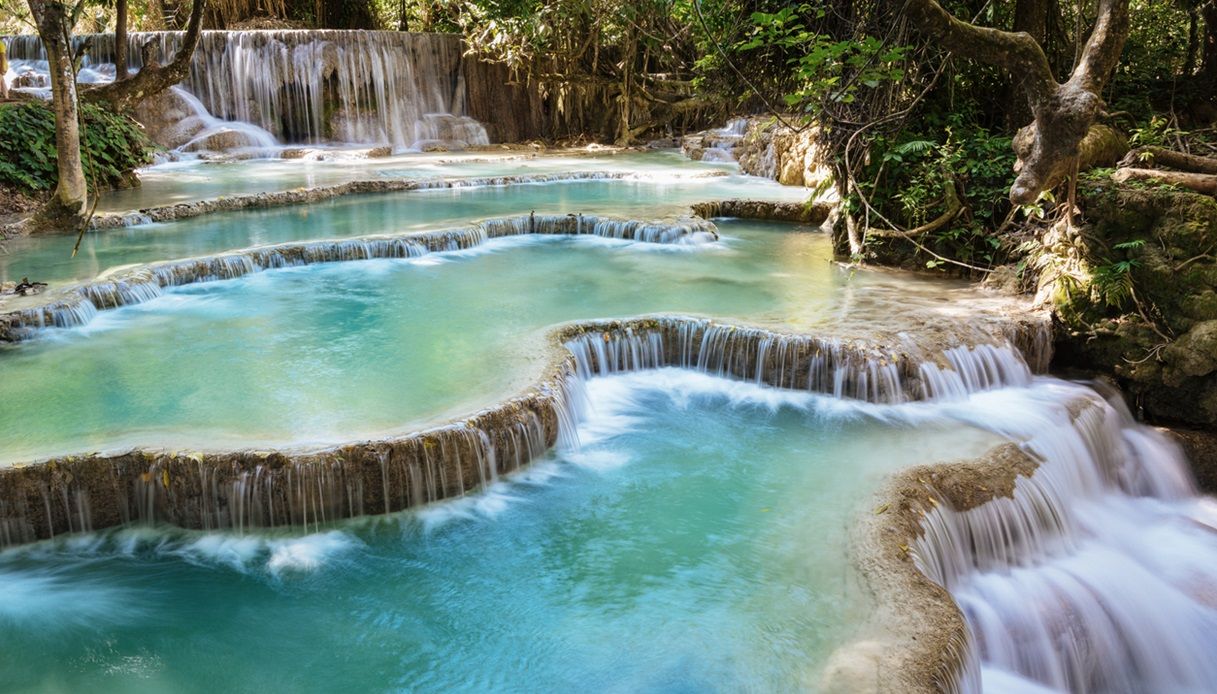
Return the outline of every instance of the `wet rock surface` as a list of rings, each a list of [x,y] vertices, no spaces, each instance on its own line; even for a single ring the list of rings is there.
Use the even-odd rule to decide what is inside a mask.
[[[793,126],[800,121],[793,117],[779,119],[772,116],[756,116],[731,120],[726,127],[694,133],[681,138],[681,147],[686,156],[697,161],[738,161],[742,173],[773,179],[785,185],[816,187],[831,179],[831,171],[819,161],[820,153],[818,142],[819,128],[812,126]]]
[[[1205,494],[1217,494],[1217,433],[1176,427],[1164,430],[1181,445],[1191,465],[1198,489]]]
[[[843,694],[900,692],[933,693],[959,690],[969,638],[964,616],[948,591],[922,574],[914,562],[912,547],[924,534],[924,518],[944,505],[963,512],[998,498],[1013,496],[1016,480],[1033,475],[1038,465],[1015,445],[1006,444],[993,449],[980,459],[912,468],[891,476],[853,528],[853,556],[878,604],[871,621],[872,635],[837,649],[824,672],[823,691]]]
[[[750,120],[748,130],[737,149],[741,172],[774,179],[785,185],[815,187],[831,178],[831,171],[820,162],[819,146],[817,141],[819,129],[811,125],[798,129],[770,117]]]
[[[789,203],[749,200],[721,200],[694,204],[692,208],[695,215],[705,218],[737,218],[792,222],[816,225],[824,224],[832,213],[834,207],[825,203]]]

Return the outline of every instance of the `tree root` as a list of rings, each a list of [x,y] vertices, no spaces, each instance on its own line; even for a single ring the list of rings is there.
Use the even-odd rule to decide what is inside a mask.
[[[1217,196],[1217,175],[1164,170],[1160,169],[1123,168],[1116,171],[1111,177],[1115,182],[1122,183],[1130,181],[1154,181],[1175,186],[1204,194]]]
[[[1159,169],[1164,168],[1199,174],[1217,175],[1217,158],[1199,156],[1151,146],[1137,148],[1129,152],[1120,163],[1121,168]]]

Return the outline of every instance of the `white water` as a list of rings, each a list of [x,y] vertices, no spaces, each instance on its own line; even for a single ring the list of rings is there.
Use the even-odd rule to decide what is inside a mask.
[[[1162,434],[1134,422],[1121,405],[1108,402],[1087,387],[1044,379],[1017,401],[995,392],[996,403],[986,408],[983,397],[968,420],[1017,441],[1042,465],[1032,478],[1019,480],[1013,499],[1001,498],[962,514],[945,508],[927,516],[926,533],[914,549],[919,569],[949,589],[964,612],[971,633],[974,663],[960,684],[963,691],[1168,692],[1207,692],[1217,690],[1217,543],[1217,506],[1211,498],[1197,496],[1182,452]]]
[[[230,133],[237,135],[239,149],[250,150],[257,154],[266,154],[278,147],[279,143],[275,136],[261,127],[243,121],[227,121],[213,116],[199,99],[185,89],[175,86],[170,89],[192,113],[178,126],[194,131],[189,140],[177,149],[184,151],[192,151],[200,146],[205,146],[211,138]]]
[[[701,154],[700,161],[709,162],[736,162],[735,149],[746,133],[748,124],[748,118],[732,118],[724,127],[706,132],[704,141],[707,145]]]
[[[183,90],[194,98],[195,116],[207,121],[212,135],[221,127],[238,130],[251,139],[245,147],[267,147],[282,143],[353,143],[391,146],[397,150],[433,148],[457,149],[489,143],[484,127],[464,115],[465,89],[461,71],[461,47],[458,38],[444,35],[361,31],[241,31],[237,32],[203,32]],[[36,36],[6,37],[12,66],[5,79],[9,83],[21,72],[47,73],[44,53]],[[76,36],[77,41],[89,39],[94,45],[80,74],[81,82],[110,82],[114,75],[112,35]],[[129,55],[133,70],[141,67],[141,47],[151,43],[160,63],[170,61],[182,38],[181,32],[136,33],[129,36]],[[27,90],[48,97],[49,87]]]
[[[1006,348],[952,349],[946,369],[922,364],[944,378],[933,402],[888,406],[835,399],[824,410],[851,411],[902,426],[925,426],[949,420],[991,431],[1020,444],[1041,466],[1032,477],[1019,480],[1014,498],[1001,498],[964,513],[940,507],[925,520],[926,533],[912,548],[917,568],[950,590],[964,613],[971,637],[969,663],[957,687],[964,692],[1217,692],[1217,538],[1217,500],[1198,496],[1181,449],[1158,431],[1135,422],[1119,400],[1106,400],[1091,388],[1046,377],[1033,378],[1018,354]],[[641,335],[631,345],[594,340],[573,346],[582,374],[601,364],[603,372],[661,361],[662,343]],[[751,390],[748,397],[771,406],[809,396],[775,391],[762,401]],[[651,378],[672,379],[663,370]]]

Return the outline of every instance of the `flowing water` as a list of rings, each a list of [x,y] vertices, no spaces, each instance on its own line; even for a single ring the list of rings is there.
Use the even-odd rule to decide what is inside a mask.
[[[672,368],[589,379],[587,414],[554,457],[474,495],[409,513],[330,525],[317,532],[202,533],[142,527],[65,538],[0,552],[0,689],[7,691],[413,690],[782,691],[816,688],[827,655],[859,634],[870,608],[846,557],[847,526],[886,474],[916,464],[977,455],[1001,439],[1017,441],[1041,466],[1013,495],[963,513],[937,507],[911,550],[922,572],[948,589],[964,612],[971,640],[960,691],[1204,692],[1217,690],[1217,506],[1195,493],[1179,450],[1087,387],[1030,375],[1012,351],[955,351],[919,369],[938,401],[880,405],[780,390]],[[134,445],[185,448],[319,445],[404,432],[482,407],[534,383],[548,362],[547,332],[558,322],[664,311],[699,313],[811,333],[875,325],[895,344],[914,314],[946,326],[971,320],[980,295],[959,286],[893,274],[851,273],[830,264],[829,240],[813,231],[748,222],[722,222],[718,240],[666,245],[591,236],[514,236],[420,256],[284,268],[148,293],[144,302],[90,315],[87,323],[0,349],[0,454],[3,464]],[[231,195],[375,179],[599,172],[604,180],[411,191],[267,210],[234,212],[89,235],[73,261],[68,237],[8,241],[0,276],[69,284],[126,267],[280,243],[446,228],[537,211],[651,219],[684,214],[692,202],[723,197],[800,198],[790,189],[663,156],[513,158],[518,154],[402,155],[379,159],[323,147],[292,161],[184,162],[150,168],[144,189],[111,194],[102,207],[118,211]],[[313,41],[291,31],[206,35],[188,87],[214,129],[242,120],[284,142],[354,141],[408,148],[443,139],[469,144],[485,141],[479,126],[464,119],[458,53],[441,38],[372,33]],[[583,373],[658,364],[637,340],[576,348]],[[7,40],[17,71],[38,67],[32,42]],[[92,82],[112,79],[103,47],[82,74]],[[872,365],[874,395],[895,365]],[[326,94],[348,107],[323,123]],[[156,34],[165,54],[177,37]]]
[[[1205,692],[1217,686],[1217,665],[1211,657],[1217,645],[1217,505],[1212,498],[1197,496],[1185,460],[1177,446],[1157,431],[1135,424],[1120,402],[1107,403],[1089,388],[1048,380],[1030,402],[991,418],[982,425],[1020,442],[1042,465],[1033,478],[1022,480],[1013,499],[1001,499],[964,513],[945,511],[927,517],[928,534],[915,547],[918,563],[929,577],[950,589],[965,614],[980,662],[970,685],[991,692]]]
[[[309,149],[300,159],[251,159],[235,161],[190,160],[156,165],[140,170],[141,186],[106,192],[97,207],[102,211],[123,211],[231,195],[242,195],[304,187],[326,186],[361,180],[468,178],[514,175],[523,176],[578,172],[633,175],[641,182],[669,183],[697,183],[690,178],[736,173],[736,167],[727,165],[713,166],[692,162],[673,152],[602,152],[574,150],[551,153],[536,153],[507,150],[458,153],[404,153],[369,159],[367,151],[338,148]],[[802,191],[782,187],[762,179],[734,176],[729,181],[740,189],[737,195],[761,194],[765,199],[774,196],[790,200],[802,199]]]
[[[198,103],[205,116],[250,126],[287,144],[332,142],[385,144],[400,149],[418,149],[439,143],[457,148],[489,142],[483,126],[464,115],[464,89],[461,72],[462,42],[452,35],[393,32],[256,31],[230,32],[202,32],[184,88]],[[113,35],[73,36],[75,47],[87,41],[91,46],[83,61],[84,81],[111,82],[115,76]],[[37,36],[4,37],[12,65],[5,79],[11,83],[23,72],[46,73],[46,55]],[[167,64],[181,44],[181,32],[133,32],[128,38],[131,69],[142,68],[142,51],[147,45],[158,62]],[[47,84],[30,89],[45,96]],[[243,145],[267,145],[256,140]]]
[[[362,691],[477,692],[500,691],[792,691],[816,685],[823,660],[864,621],[868,603],[846,558],[848,519],[884,474],[909,463],[935,461],[945,447],[960,455],[983,451],[995,437],[948,422],[895,427],[828,399],[762,388],[676,370],[598,379],[589,384],[593,408],[578,430],[582,445],[466,499],[407,514],[340,524],[318,533],[233,535],[142,529],[91,535],[0,552],[0,687],[8,691]]]
[[[540,184],[473,187],[345,197],[321,204],[208,215],[169,223],[145,225],[87,234],[77,258],[70,257],[74,236],[33,237],[5,241],[6,254],[0,255],[0,281],[26,278],[52,283],[91,278],[113,267],[189,257],[280,242],[340,238],[460,226],[475,220],[536,212],[606,214],[644,220],[687,213],[692,203],[722,197],[754,197],[779,200],[798,200],[801,192],[759,179],[739,176],[702,176],[710,168],[697,164],[676,164],[663,154],[643,157],[638,180],[586,180]],[[543,171],[515,161],[479,165],[476,171],[454,166],[453,175],[459,178],[488,175],[552,173],[564,170],[620,172],[633,165],[633,158],[615,165],[616,158],[585,160],[562,158]],[[278,172],[267,174],[276,190],[285,187]],[[243,171],[253,170],[249,163],[234,164]],[[412,176],[415,170],[407,167],[399,175]],[[351,179],[369,178],[356,172]]]

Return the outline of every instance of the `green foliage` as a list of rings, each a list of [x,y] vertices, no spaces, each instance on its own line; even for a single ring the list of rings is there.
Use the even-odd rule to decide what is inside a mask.
[[[886,83],[900,80],[904,75],[903,63],[910,48],[902,46],[889,46],[873,35],[854,39],[839,39],[811,28],[810,23],[815,20],[823,20],[827,13],[824,1],[785,6],[774,12],[752,12],[751,19],[753,26],[747,37],[734,45],[733,50],[745,59],[760,49],[785,51],[791,54],[785,61],[792,74],[793,88],[784,97],[788,108],[813,115],[823,101],[850,104],[856,100],[860,89],[875,89]]]
[[[1014,161],[1010,137],[992,133],[954,113],[941,120],[931,113],[925,120],[926,130],[899,134],[896,138],[879,137],[872,143],[870,163],[859,177],[868,199],[884,216],[906,228],[920,227],[946,211],[947,197],[943,190],[952,185],[965,209],[951,224],[926,236],[927,245],[941,253],[971,263],[991,264],[997,261],[1002,243],[992,232],[1010,211],[1006,193],[1013,177],[1012,169]],[[941,264],[931,260],[927,265],[932,268]]]
[[[1150,117],[1148,121],[1133,128],[1129,143],[1134,146],[1169,146],[1177,138],[1187,134],[1183,131],[1170,125],[1170,121],[1163,116],[1155,114]]]
[[[1091,274],[1091,293],[1094,300],[1109,307],[1121,309],[1125,308],[1135,295],[1133,272],[1139,265],[1139,260],[1133,256],[1120,259],[1110,259],[1106,262],[1095,267]],[[1147,244],[1143,238],[1116,244],[1114,250],[1130,252],[1142,249]]]
[[[0,108],[0,182],[35,192],[48,191],[56,185],[57,177],[54,115],[50,108],[38,101]],[[130,119],[90,104],[82,104],[82,157],[86,176],[91,184],[106,188],[121,184],[129,172],[149,161],[150,144],[138,126]]]

